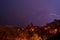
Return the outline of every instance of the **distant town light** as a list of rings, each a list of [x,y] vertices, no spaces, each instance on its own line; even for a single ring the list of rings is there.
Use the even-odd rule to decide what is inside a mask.
[[[58,30],[57,29],[53,29],[48,31],[50,32],[48,33],[55,34],[56,34]]]
[[[46,27],[43,29],[47,30],[51,28],[50,26]]]

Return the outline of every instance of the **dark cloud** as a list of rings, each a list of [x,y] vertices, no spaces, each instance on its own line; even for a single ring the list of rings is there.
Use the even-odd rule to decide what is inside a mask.
[[[60,5],[59,0],[4,0],[2,1],[1,2],[1,8],[0,11],[1,9],[1,14],[0,14],[1,16],[0,20],[1,18],[0,24],[8,24],[12,25],[10,24],[15,25],[19,24],[23,25],[30,24],[28,23],[33,22],[33,24],[38,25],[43,25],[48,22],[51,22],[55,17],[53,17],[50,15],[48,14],[53,13],[57,14],[58,13],[59,15],[60,11],[59,13],[60,8],[59,3]],[[60,17],[58,17],[56,18],[60,18]],[[57,1],[57,2],[56,3],[56,1]],[[59,10],[58,11],[58,9],[59,9]],[[57,12],[54,12],[55,11]]]

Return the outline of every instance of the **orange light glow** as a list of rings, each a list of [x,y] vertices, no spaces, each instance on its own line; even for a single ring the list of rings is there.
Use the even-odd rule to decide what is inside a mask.
[[[49,33],[56,34],[58,30],[57,29],[53,29],[49,31]]]

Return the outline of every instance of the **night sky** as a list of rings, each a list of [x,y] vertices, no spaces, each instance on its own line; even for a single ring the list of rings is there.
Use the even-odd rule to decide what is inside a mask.
[[[1,5],[0,6],[1,10],[0,8],[0,24],[5,25],[26,25],[30,23],[31,22],[35,25],[39,25],[37,26],[43,25],[49,22],[51,22],[55,19],[60,19],[60,0],[0,0]]]

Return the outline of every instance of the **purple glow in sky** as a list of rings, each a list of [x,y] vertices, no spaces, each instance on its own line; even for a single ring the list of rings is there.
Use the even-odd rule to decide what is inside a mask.
[[[0,24],[13,25],[18,25],[18,24],[22,25],[26,25],[30,23],[31,22],[35,25],[40,25],[38,26],[43,25],[49,22],[50,22],[55,19],[60,19],[60,0],[2,0],[1,3],[1,9],[0,10],[1,10],[0,14],[1,18],[0,17],[1,21],[0,19]]]

